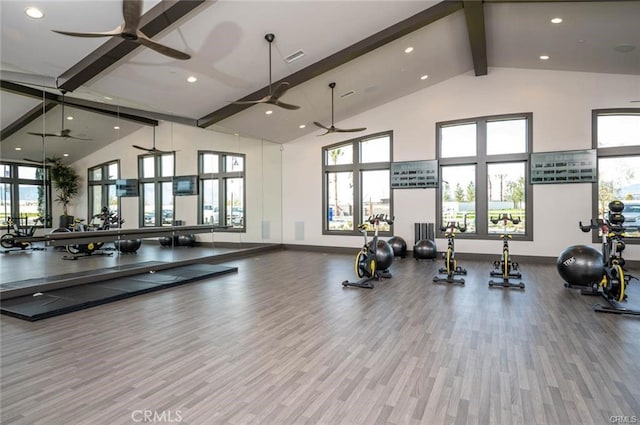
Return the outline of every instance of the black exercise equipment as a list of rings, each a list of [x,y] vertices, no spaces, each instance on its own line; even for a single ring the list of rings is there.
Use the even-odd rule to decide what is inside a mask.
[[[600,231],[602,239],[601,258],[603,267],[599,279],[595,279],[595,272],[591,282],[585,282],[587,287],[581,290],[582,295],[600,295],[606,301],[606,305],[594,304],[593,308],[597,312],[640,316],[640,311],[628,308],[620,304],[627,301],[626,289],[631,279],[638,279],[625,272],[622,255],[625,245],[623,241],[624,235],[624,217],[621,213],[624,208],[624,204],[618,200],[608,203],[609,210],[604,219],[590,220],[590,224],[584,225],[580,221],[579,226],[583,232]],[[564,261],[568,263],[578,261],[575,256]],[[569,282],[564,286],[571,287]]]
[[[390,245],[393,250],[394,256],[397,257],[405,258],[407,254],[407,243],[402,237],[398,236],[393,236],[388,240],[388,244]]]
[[[353,283],[346,280],[342,282],[343,287],[351,286],[356,287],[372,289],[374,285],[373,281],[392,277],[388,269],[393,260],[393,249],[385,241],[378,239],[378,231],[380,222],[393,224],[393,220],[387,216],[381,215],[376,215],[368,218],[365,222],[357,227],[364,234],[364,242],[363,246],[356,255],[355,262],[355,269],[356,275],[361,279]],[[367,239],[367,231],[370,224],[374,229],[374,237],[370,243]],[[379,244],[381,241],[385,244]]]
[[[425,259],[434,260],[437,258],[437,246],[435,242],[435,229],[433,223],[414,223],[414,238],[413,257],[417,260]]]
[[[15,251],[36,250],[43,250],[46,248],[36,247],[27,239],[34,237],[37,223],[43,221],[42,217],[38,217],[34,219],[34,224],[30,226],[27,230],[23,230],[19,224],[20,218],[16,221],[11,217],[7,217],[7,232],[0,236],[0,246],[5,249],[1,253],[7,253]],[[25,215],[24,220],[26,225],[28,219]]]
[[[439,274],[446,274],[446,277],[440,277],[437,275],[433,277],[433,283],[452,283],[464,285],[466,281],[462,278],[456,278],[455,275],[467,275],[467,270],[459,266],[458,266],[455,257],[455,247],[454,245],[455,231],[465,232],[467,229],[465,216],[465,220],[462,226],[456,221],[448,222],[446,226],[441,227],[441,231],[445,232],[447,239],[447,249],[443,256],[445,263],[445,267],[439,269]]]
[[[489,274],[493,277],[501,277],[500,281],[489,280],[488,284],[491,289],[491,287],[504,288],[513,288],[524,289],[526,285],[522,282],[513,282],[509,279],[521,279],[522,275],[519,271],[519,264],[511,260],[508,241],[513,237],[508,232],[508,223],[510,222],[514,225],[520,224],[520,217],[514,217],[510,214],[503,213],[502,217],[491,217],[490,221],[495,225],[502,221],[503,223],[503,233],[499,236],[503,241],[502,254],[501,259],[493,262],[494,268]]]
[[[590,288],[601,281],[604,273],[604,266],[602,253],[597,249],[587,245],[572,245],[563,250],[557,258],[556,264],[558,272],[562,278],[566,282],[565,286],[572,288]]]
[[[73,226],[70,230],[82,232],[108,230],[113,226],[118,226],[124,222],[124,220],[119,219],[116,213],[110,212],[107,207],[103,207],[100,213],[93,216],[88,226],[82,222],[85,220],[76,218],[74,221]],[[76,260],[83,257],[102,255],[107,256],[113,255],[113,252],[108,252],[103,248],[104,242],[91,242],[84,244],[70,244],[66,246],[66,250],[70,255],[61,257],[66,260]]]
[[[114,245],[119,252],[124,254],[137,253],[137,251],[141,245],[141,239],[135,239],[131,240],[118,240],[114,241]]]

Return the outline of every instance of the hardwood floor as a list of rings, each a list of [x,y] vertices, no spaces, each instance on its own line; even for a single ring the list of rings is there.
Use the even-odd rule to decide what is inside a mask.
[[[1,424],[59,425],[162,423],[203,424],[324,424],[328,425],[429,424],[610,424],[618,416],[637,421],[640,416],[640,321],[636,318],[594,313],[590,304],[599,301],[564,287],[553,265],[521,264],[526,290],[488,289],[490,264],[471,262],[460,264],[468,269],[465,286],[434,284],[430,281],[440,263],[396,260],[391,268],[394,278],[377,283],[374,290],[341,287],[340,281],[353,278],[352,256],[292,251],[281,251],[227,263],[240,268],[237,273],[32,323],[1,316]],[[640,302],[639,284],[634,281],[630,297]]]

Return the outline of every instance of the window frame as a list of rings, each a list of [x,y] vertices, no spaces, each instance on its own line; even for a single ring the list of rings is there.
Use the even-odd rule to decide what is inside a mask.
[[[219,223],[215,230],[217,231],[237,233],[246,233],[247,211],[246,198],[247,188],[246,184],[247,162],[246,154],[234,152],[207,150],[198,150],[198,177],[199,185],[198,208],[198,224],[203,225],[209,224],[204,222],[204,216],[203,212],[204,204],[204,187],[205,181],[212,180],[218,180],[218,221]],[[242,206],[243,204],[242,226],[234,227],[226,227],[227,208],[226,204],[227,188],[227,179],[242,179],[243,189]],[[204,164],[204,156],[209,154],[218,156],[218,171],[210,173],[203,172]],[[241,157],[243,162],[243,171],[226,171],[226,160],[229,156],[236,157]]]
[[[138,155],[138,163],[139,205],[138,212],[140,228],[149,227],[167,227],[162,225],[162,183],[172,182],[175,175],[176,165],[174,152],[169,154],[142,154]],[[144,184],[154,183],[154,221],[153,225],[145,225],[144,220]],[[168,155],[173,156],[173,168],[171,176],[161,176],[162,166],[162,158]],[[144,159],[149,157],[154,157],[154,177],[143,177],[143,165]],[[171,226],[175,220],[175,196],[172,195],[172,201],[173,209]]]
[[[371,171],[386,170],[391,171],[391,165],[393,162],[393,130],[389,130],[338,142],[322,147],[321,151],[322,177],[322,235],[336,235],[361,236],[362,232],[358,229],[358,225],[361,224],[362,190],[361,172],[366,171]],[[328,182],[327,177],[328,173],[336,173],[339,172],[353,172],[353,215],[354,219],[353,230],[329,230],[328,210],[329,206],[328,197]],[[374,162],[360,163],[360,144],[365,141],[382,137],[386,135],[389,139],[389,162]],[[349,164],[327,165],[326,160],[329,151],[337,147],[346,145],[352,145],[353,162]],[[393,191],[389,178],[389,216],[394,217],[393,208]],[[392,236],[394,227],[391,224],[388,231],[379,230],[379,236]]]
[[[44,186],[44,204],[45,208],[44,215],[47,218],[44,223],[40,222],[34,226],[37,228],[51,227],[52,223],[52,207],[53,201],[52,194],[53,194],[50,176],[50,167],[45,165],[44,167],[31,164],[22,163],[7,161],[0,161],[0,165],[7,166],[10,168],[10,176],[6,177],[0,174],[0,183],[11,185],[9,194],[11,204],[10,218],[19,217],[19,186],[22,184],[40,186]],[[25,167],[40,168],[44,169],[44,175],[42,179],[31,179],[19,178],[18,171],[19,167]],[[23,222],[19,222],[21,227]]]
[[[592,149],[596,149],[598,167],[600,158],[611,158],[629,156],[640,157],[640,145],[630,146],[602,147],[598,147],[598,117],[602,115],[640,115],[640,108],[607,108],[603,109],[596,109],[592,110]],[[598,180],[592,184],[592,217],[598,217],[599,181],[599,169],[598,172]],[[625,239],[625,244],[640,245],[640,237],[629,237]],[[601,237],[596,230],[592,234],[592,243],[602,243]]]
[[[108,191],[108,186],[115,186],[117,178],[120,179],[121,170],[120,163],[120,159],[109,161],[87,168],[87,198],[88,214],[92,216],[93,206],[93,197],[91,193],[91,186],[102,186],[102,191],[101,195],[102,201],[101,209],[104,206],[109,206]],[[111,179],[105,178],[108,174],[108,167],[114,164],[118,167],[116,179]],[[92,171],[101,168],[103,178],[99,180],[91,180]],[[117,210],[116,212],[119,218],[121,215],[121,206],[120,197],[116,196],[117,200]]]
[[[488,183],[487,166],[491,164],[523,162],[525,170],[525,234],[512,234],[512,240],[533,241],[533,186],[530,182],[530,155],[533,150],[533,112],[524,112],[484,116],[437,122],[435,127],[436,153],[439,170],[439,183],[436,193],[436,225],[438,230],[445,225],[442,221],[442,191],[444,186],[442,179],[442,167],[460,165],[472,165],[476,166],[475,185],[476,190],[475,199],[476,229],[475,233],[467,233],[457,232],[456,237],[462,239],[487,240],[500,240],[500,233],[489,233],[488,200]],[[515,119],[526,119],[526,151],[522,153],[514,153],[487,155],[487,122],[513,120]],[[441,158],[442,127],[465,124],[476,123],[476,155],[472,156]]]

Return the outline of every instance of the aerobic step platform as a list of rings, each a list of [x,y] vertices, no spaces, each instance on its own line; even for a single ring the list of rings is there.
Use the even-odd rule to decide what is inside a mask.
[[[231,267],[208,264],[192,264],[149,273],[149,272],[124,277],[57,289],[36,295],[21,296],[3,300],[0,306],[0,313],[29,321],[35,321],[115,301],[126,298],[225,274],[237,272],[237,267]]]

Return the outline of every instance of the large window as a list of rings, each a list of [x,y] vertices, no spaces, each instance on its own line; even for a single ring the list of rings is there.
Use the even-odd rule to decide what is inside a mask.
[[[138,160],[140,189],[140,209],[141,213],[140,222],[140,226],[172,226],[174,219],[174,203],[172,181],[174,174],[174,153],[169,154],[157,155],[141,155]]]
[[[625,204],[624,215],[627,240],[637,244],[640,240],[640,109],[636,108],[628,109],[593,110],[593,147],[597,149],[598,159],[598,184],[594,186],[594,196],[593,215],[602,218],[607,211],[607,206],[611,200],[620,200]]]
[[[199,220],[200,224],[208,224],[225,227],[232,230],[244,230],[246,213],[245,208],[245,158],[244,154],[208,151],[199,151],[200,202],[199,207],[200,213]]]
[[[332,145],[323,148],[323,234],[360,234],[357,228],[359,224],[366,223],[368,216],[381,214],[393,217],[390,184],[390,165],[392,161],[392,132],[385,132]],[[392,228],[386,223],[381,223],[379,230],[386,233]]]
[[[119,207],[119,199],[116,195],[116,181],[119,177],[119,161],[112,161],[88,169],[88,204],[89,217],[99,214],[104,206],[111,211],[120,214]]]
[[[508,232],[518,239],[532,240],[532,191],[528,179],[528,158],[532,145],[532,114],[526,113],[474,118],[440,123],[436,124],[437,134],[437,158],[439,162],[441,179],[437,200],[437,226],[444,226],[447,222],[454,221],[467,224],[467,232],[461,237],[480,238],[492,238],[504,231],[502,221],[495,225],[492,220],[508,214],[521,219],[518,225],[509,224]]]
[[[51,216],[51,186],[48,177],[45,184],[45,168],[34,165],[0,163],[0,224],[6,223],[9,217],[19,220],[20,226],[28,226],[37,225],[42,226],[42,222],[37,219]],[[46,225],[51,225],[50,220]]]

